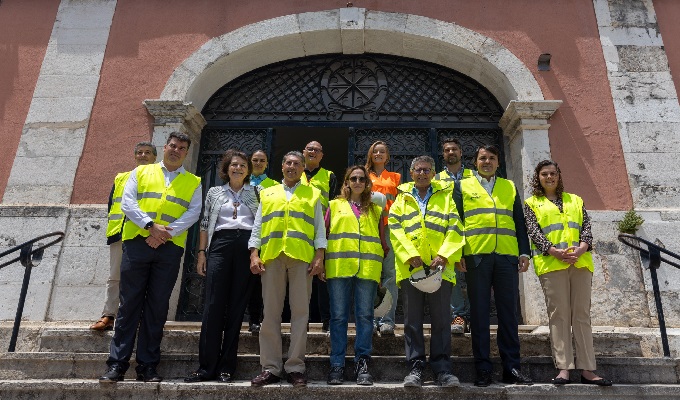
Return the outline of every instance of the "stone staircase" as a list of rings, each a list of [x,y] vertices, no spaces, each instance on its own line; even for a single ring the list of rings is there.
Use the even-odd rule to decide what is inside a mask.
[[[425,375],[428,382],[421,390],[404,389],[401,384],[406,371],[403,332],[399,326],[394,337],[374,337],[374,356],[369,367],[377,383],[374,387],[361,387],[351,384],[350,375],[354,341],[353,330],[348,340],[347,383],[339,388],[325,385],[330,347],[329,337],[320,330],[320,324],[309,324],[307,372],[311,384],[305,389],[294,389],[286,383],[263,388],[250,388],[249,380],[259,372],[258,337],[248,333],[244,324],[239,345],[239,367],[234,385],[211,382],[186,385],[181,379],[198,366],[197,353],[200,324],[168,322],[162,347],[162,361],[157,370],[166,378],[161,384],[135,382],[132,367],[126,381],[109,387],[101,387],[96,379],[104,372],[112,332],[92,332],[87,329],[88,323],[28,322],[23,324],[15,353],[0,353],[0,399],[97,399],[101,398],[148,399],[186,398],[197,399],[230,398],[312,399],[399,398],[422,400],[454,396],[467,399],[556,398],[643,399],[680,399],[680,359],[660,357],[661,343],[655,329],[599,327],[594,329],[594,340],[599,372],[616,382],[613,388],[601,388],[578,384],[556,387],[547,383],[556,374],[551,357],[547,327],[521,326],[522,370],[538,384],[529,387],[495,384],[487,388],[476,388],[471,383],[475,375],[469,335],[452,335],[453,369],[463,384],[461,388],[443,389],[433,384],[431,375]],[[11,323],[0,323],[0,344],[3,352],[9,341]],[[675,349],[680,342],[680,329],[670,331],[671,347]],[[496,381],[500,381],[500,361],[497,357],[497,349],[492,348],[496,361]],[[285,324],[283,335],[285,352],[288,344],[289,333]],[[429,332],[426,328],[426,344],[429,348]],[[579,375],[573,374],[572,380],[577,381]]]

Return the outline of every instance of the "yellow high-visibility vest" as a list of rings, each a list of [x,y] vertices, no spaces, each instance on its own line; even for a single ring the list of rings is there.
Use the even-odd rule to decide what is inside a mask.
[[[445,169],[440,172],[436,174],[433,180],[440,182],[441,186],[444,187],[453,189],[455,183],[455,179],[449,173],[446,169]],[[463,171],[462,179],[473,177],[472,170],[466,168]]]
[[[277,185],[280,185],[281,183],[274,180],[268,177],[264,179],[259,185],[260,186],[264,189]]]
[[[310,185],[318,189],[321,193],[322,207],[324,214],[329,205],[330,177],[331,172],[323,168],[319,168],[316,174],[308,181],[305,173],[302,174],[301,179],[302,184],[306,185]]]
[[[325,255],[325,264],[326,278],[347,277],[356,277],[380,282],[384,254],[380,238],[379,225],[381,214],[381,208],[372,202],[367,213],[363,213],[357,218],[350,204],[345,198],[332,200],[330,204],[330,221],[328,243]]]
[[[194,192],[199,186],[202,181],[199,177],[188,172],[180,173],[172,181],[168,187],[165,186],[165,179],[160,163],[138,166],[136,172],[138,187],[137,199],[139,207],[156,223],[167,225],[180,218],[189,207]],[[128,220],[123,227],[123,241],[128,240],[140,235],[146,238],[150,235],[149,231]],[[180,234],[168,240],[184,249],[187,235],[186,230]]]
[[[107,225],[106,236],[110,237],[121,232],[123,226],[124,214],[121,209],[122,196],[124,191],[125,185],[132,171],[130,171],[117,174],[114,180],[114,187],[112,199],[112,204],[108,216],[108,221]]]
[[[515,224],[513,217],[513,209],[516,193],[515,185],[509,180],[497,177],[491,195],[490,196],[475,176],[460,181],[463,203],[466,242],[464,250],[465,255],[494,253],[515,256],[519,256],[519,252]]]
[[[292,258],[310,263],[314,256],[314,232],[315,205],[321,195],[317,189],[311,186],[299,185],[288,201],[283,185],[277,185],[260,191],[260,197],[262,212],[261,243],[260,258],[264,262],[274,259],[282,252]]]
[[[456,280],[454,263],[460,261],[463,246],[465,242],[463,226],[457,213],[451,190],[444,188],[437,182],[432,181],[433,192],[427,204],[425,215],[421,213],[418,203],[412,193],[414,182],[404,183],[398,187],[399,193],[389,212],[390,239],[395,253],[396,282],[406,279],[422,268],[417,268],[410,271],[408,260],[413,257],[420,256],[424,263],[429,265],[437,255],[445,257],[448,261],[442,275],[444,279],[455,284]]]
[[[566,249],[573,246],[578,247],[583,221],[583,201],[579,196],[562,192],[563,212],[552,202],[544,196],[539,197],[533,196],[524,201],[531,208],[544,235],[558,249]],[[532,258],[537,275],[559,270],[567,269],[570,265],[550,255],[544,256],[532,241]],[[580,256],[574,266],[578,268],[586,268],[593,273],[594,267],[592,253],[588,251]]]

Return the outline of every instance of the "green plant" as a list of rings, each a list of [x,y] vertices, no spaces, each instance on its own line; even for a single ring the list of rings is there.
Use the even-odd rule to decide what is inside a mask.
[[[624,215],[623,219],[618,222],[618,227],[619,231],[623,233],[634,234],[639,227],[644,221],[642,217],[632,209]]]

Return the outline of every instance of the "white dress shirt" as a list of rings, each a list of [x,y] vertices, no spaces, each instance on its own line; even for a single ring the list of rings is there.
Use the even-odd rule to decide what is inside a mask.
[[[138,183],[136,175],[137,167],[131,173],[129,178],[125,186],[122,198],[121,208],[123,212],[129,220],[141,228],[143,228],[153,219],[140,209],[137,198],[138,190]],[[182,233],[193,225],[199,219],[202,205],[202,188],[199,183],[192,196],[189,207],[177,220],[167,225],[167,226],[173,229],[169,231],[170,235],[174,237]],[[163,162],[159,162],[165,178],[165,186],[168,187],[174,179],[181,173],[188,173],[182,165],[174,171],[168,171]]]

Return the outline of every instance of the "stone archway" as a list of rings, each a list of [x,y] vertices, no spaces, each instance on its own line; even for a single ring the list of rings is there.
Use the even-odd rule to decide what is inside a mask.
[[[211,95],[227,82],[252,70],[275,62],[307,56],[332,53],[354,54],[373,53],[391,54],[435,63],[460,72],[472,78],[488,89],[505,109],[500,125],[506,137],[506,162],[508,175],[525,195],[529,195],[529,183],[535,163],[550,156],[547,121],[561,104],[561,100],[545,100],[539,85],[527,67],[506,48],[492,39],[455,24],[421,16],[368,10],[361,8],[342,8],[334,10],[287,15],[251,24],[208,41],[181,64],[170,77],[159,99],[144,101],[151,115],[155,117],[153,143],[161,147],[170,131],[177,130],[186,132],[198,142],[205,122],[199,111]],[[523,279],[521,283],[524,294],[533,294],[522,298],[525,322],[534,323],[544,318],[545,312],[535,305],[544,302],[533,293],[541,293],[536,279]],[[192,146],[193,150],[186,162],[189,170],[195,170],[199,146]],[[528,301],[534,307],[524,307]]]

